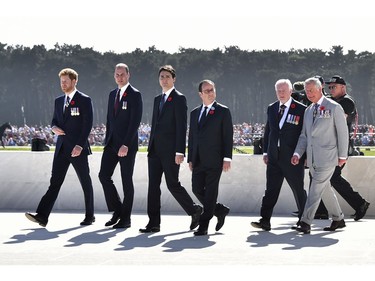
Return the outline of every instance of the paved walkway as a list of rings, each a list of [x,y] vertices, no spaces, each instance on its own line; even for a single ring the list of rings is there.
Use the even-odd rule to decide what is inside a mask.
[[[175,279],[167,273],[172,269],[184,280],[196,279],[199,272],[217,277],[216,280],[234,280],[232,274],[237,273],[248,274],[250,281],[250,276],[280,276],[283,272],[292,279],[297,279],[296,274],[306,272],[307,276],[304,280],[310,280],[308,276],[316,278],[321,275],[324,281],[324,271],[346,277],[352,274],[355,279],[359,272],[368,271],[372,275],[375,268],[375,218],[366,218],[357,222],[350,218],[346,218],[347,228],[334,232],[325,232],[321,229],[331,223],[327,220],[315,220],[310,235],[299,235],[289,227],[296,222],[295,216],[274,217],[271,222],[273,229],[269,232],[260,231],[250,226],[250,222],[258,220],[257,214],[247,215],[231,214],[227,217],[225,225],[219,232],[215,232],[216,218],[211,223],[208,236],[194,237],[193,232],[188,230],[190,217],[180,214],[162,214],[161,232],[152,234],[141,234],[138,230],[146,225],[148,219],[146,214],[133,214],[132,219],[132,227],[126,230],[120,230],[104,227],[104,223],[110,218],[110,214],[105,213],[96,214],[96,222],[90,226],[83,227],[78,224],[83,218],[83,214],[73,213],[52,213],[47,228],[42,228],[26,219],[23,212],[0,212],[1,227],[0,236],[0,267],[2,271],[14,274],[16,268],[21,268],[16,274],[26,274],[28,280],[40,279],[40,272],[54,271],[57,267],[66,280],[65,274],[77,270],[106,278],[110,274],[120,274],[125,281],[128,273],[137,274],[145,277],[155,271],[161,273],[154,276],[152,280],[159,280],[157,276],[162,276],[161,280]],[[317,268],[319,272],[310,269]],[[12,278],[6,280],[19,280]]]

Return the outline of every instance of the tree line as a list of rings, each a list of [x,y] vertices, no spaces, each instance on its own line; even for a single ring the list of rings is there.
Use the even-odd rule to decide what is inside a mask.
[[[41,125],[50,124],[52,117],[55,98],[62,94],[59,82],[58,73],[62,68],[71,67],[79,73],[78,89],[92,97],[94,109],[94,124],[101,124],[105,122],[109,91],[116,87],[113,76],[115,64],[125,62],[130,68],[130,83],[142,92],[144,105],[143,122],[151,124],[153,98],[161,92],[158,80],[158,68],[165,64],[170,64],[176,69],[177,77],[175,87],[187,96],[189,111],[201,103],[198,94],[198,84],[203,79],[211,79],[216,83],[217,100],[231,108],[234,123],[250,122],[255,123],[264,123],[266,119],[266,106],[276,99],[274,85],[279,78],[289,78],[293,83],[320,74],[326,80],[337,74],[346,79],[348,91],[356,101],[359,114],[359,124],[374,124],[375,104],[375,92],[374,53],[350,50],[345,54],[342,46],[333,46],[328,52],[318,49],[288,50],[290,51],[270,50],[254,51],[242,50],[236,46],[230,46],[223,49],[206,50],[180,48],[178,52],[171,54],[151,46],[145,51],[136,48],[133,52],[118,54],[110,51],[103,53],[96,51],[92,48],[83,48],[79,45],[56,44],[53,49],[46,49],[44,45],[36,45],[31,48],[18,45],[14,46],[0,43],[0,124],[7,122],[19,126],[25,123],[32,125]]]

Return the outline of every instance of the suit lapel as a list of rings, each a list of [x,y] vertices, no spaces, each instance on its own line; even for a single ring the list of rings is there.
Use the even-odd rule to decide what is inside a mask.
[[[214,118],[215,112],[217,109],[217,102],[215,101],[210,109],[209,108],[206,116],[206,118],[201,126],[201,128],[204,128],[206,123],[208,122],[212,122],[208,120],[212,120],[210,119]],[[201,111],[203,106],[202,104]]]

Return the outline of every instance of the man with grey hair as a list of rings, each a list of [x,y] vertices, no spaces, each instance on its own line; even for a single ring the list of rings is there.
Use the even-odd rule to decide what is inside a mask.
[[[296,230],[305,234],[309,234],[311,230],[311,224],[313,220],[321,198],[332,216],[332,222],[330,227],[323,228],[326,231],[335,231],[336,229],[345,227],[344,215],[339,204],[336,196],[331,186],[330,181],[336,166],[340,166],[344,165],[348,156],[348,130],[345,115],[341,106],[336,102],[325,97],[322,92],[322,85],[318,78],[310,78],[305,81],[305,89],[307,97],[312,103],[305,111],[303,126],[291,163],[294,165],[299,165],[301,156],[306,153],[308,166],[312,177],[310,188],[300,225]]]
[[[301,218],[307,196],[304,187],[304,161],[300,161],[297,165],[292,165],[289,160],[292,157],[302,129],[304,113],[306,106],[291,97],[293,88],[289,79],[281,79],[276,82],[275,87],[277,101],[269,105],[267,111],[267,119],[264,136],[264,145],[263,162],[267,165],[266,176],[266,188],[260,212],[261,218],[258,222],[252,222],[251,225],[256,228],[260,228],[267,231],[271,229],[270,221],[275,204],[276,205],[284,179],[287,181],[294,195],[298,211],[298,217]]]

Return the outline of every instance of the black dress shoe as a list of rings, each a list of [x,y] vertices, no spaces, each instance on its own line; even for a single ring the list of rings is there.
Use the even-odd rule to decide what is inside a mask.
[[[260,228],[266,231],[270,231],[271,229],[271,225],[269,221],[266,221],[262,219],[260,219],[259,222],[251,222],[251,225],[256,228]]]
[[[292,230],[296,230],[301,224],[301,223],[300,219],[296,224],[291,227]]]
[[[89,225],[92,225],[95,221],[95,217],[94,216],[92,217],[85,217],[85,219],[79,224],[83,226]]]
[[[300,222],[300,226],[295,229],[299,232],[301,232],[305,234],[310,234],[311,230],[311,226],[308,224],[302,221]]]
[[[226,207],[223,209],[221,214],[217,216],[217,220],[218,220],[216,225],[215,230],[218,231],[221,229],[224,224],[225,220],[225,218],[228,214],[230,210],[228,207]]]
[[[316,213],[314,217],[314,219],[328,220],[329,218],[328,214],[324,213]]]
[[[131,223],[128,221],[122,220],[120,219],[117,224],[116,224],[112,227],[116,229],[123,228],[129,228],[131,227]]]
[[[192,230],[196,228],[199,224],[200,215],[202,214],[203,208],[199,205],[195,205],[195,212],[192,216],[191,215],[192,219],[190,227],[190,230]]]
[[[354,216],[354,220],[357,221],[363,218],[365,215],[370,204],[369,202],[365,201],[356,211],[356,212]]]
[[[115,224],[119,221],[120,217],[120,214],[118,212],[114,212],[112,218],[104,224],[106,225],[104,226],[110,226]]]
[[[25,213],[25,216],[31,221],[39,224],[40,226],[45,227],[46,227],[47,223],[48,223],[48,221],[44,219],[39,215],[38,214],[34,215],[30,213]]]
[[[158,232],[160,231],[160,227],[158,226],[146,226],[145,228],[141,229],[138,230],[142,233],[153,233]]]
[[[198,230],[194,232],[194,236],[203,236],[208,234],[206,233],[208,233],[206,229],[198,229]]]
[[[332,221],[331,225],[330,227],[326,227],[322,230],[327,231],[335,231],[337,229],[346,227],[346,225],[344,219],[343,219],[339,221]]]

